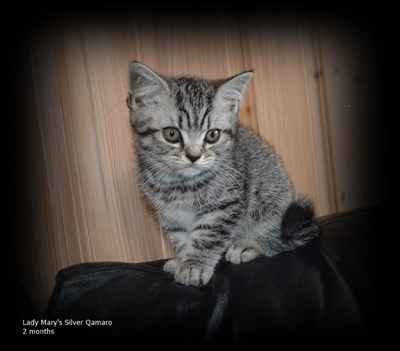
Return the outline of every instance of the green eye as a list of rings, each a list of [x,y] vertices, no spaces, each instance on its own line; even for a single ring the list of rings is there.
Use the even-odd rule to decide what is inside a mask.
[[[166,141],[170,142],[171,143],[176,143],[180,142],[181,138],[181,134],[179,130],[176,128],[170,127],[168,127],[163,129],[163,135]]]
[[[220,138],[220,136],[221,134],[219,129],[212,129],[207,132],[205,136],[205,142],[212,144],[217,142]]]

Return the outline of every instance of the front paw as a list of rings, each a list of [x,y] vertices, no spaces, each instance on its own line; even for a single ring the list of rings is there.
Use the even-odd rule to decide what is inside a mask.
[[[177,264],[178,266],[178,261],[175,259],[170,259],[164,264],[163,269],[165,271],[169,273],[174,274],[176,270]]]
[[[213,274],[214,268],[209,266],[203,265],[195,265],[187,263],[180,263],[176,268],[174,276],[176,281],[184,285],[188,286],[190,285],[200,287],[206,285],[210,280]]]
[[[238,241],[232,244],[228,249],[226,253],[226,260],[232,263],[237,264],[248,262],[258,258],[262,256],[262,252],[258,249],[254,247],[252,247],[247,243]]]

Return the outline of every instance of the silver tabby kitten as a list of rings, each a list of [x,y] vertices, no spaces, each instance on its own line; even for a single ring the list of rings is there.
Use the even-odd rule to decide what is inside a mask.
[[[202,286],[208,283],[221,257],[235,264],[251,261],[262,256],[271,256],[304,245],[319,234],[314,219],[313,208],[307,198],[294,195],[289,179],[271,147],[252,131],[239,124],[237,115],[239,103],[243,92],[253,73],[245,72],[231,78],[216,81],[186,78],[166,78],[159,75],[143,64],[134,61],[129,68],[130,95],[128,101],[131,111],[132,123],[136,136],[141,185],[147,198],[155,209],[161,226],[177,255],[166,263],[163,270],[173,274],[176,281],[186,285]]]

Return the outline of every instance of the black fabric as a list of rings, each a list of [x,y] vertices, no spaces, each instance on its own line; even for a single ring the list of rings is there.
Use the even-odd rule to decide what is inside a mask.
[[[139,264],[121,263],[86,263],[69,267],[59,272],[56,286],[43,318],[62,321],[64,325],[55,329],[55,335],[99,340],[106,339],[142,341],[149,345],[153,344],[208,345],[246,345],[261,342],[265,345],[291,343],[357,343],[368,345],[373,341],[379,340],[384,324],[386,263],[382,254],[385,249],[381,222],[384,217],[383,211],[376,208],[369,208],[330,216],[319,219],[321,236],[305,247],[270,258],[263,258],[244,264],[238,265],[222,262],[208,285],[201,288],[183,286],[175,282],[172,276],[161,269],[164,260]],[[85,326],[85,320],[111,320],[112,326]],[[84,326],[65,326],[66,320],[83,321]]]
[[[6,308],[2,310],[3,321],[3,331],[4,335],[9,336],[22,335],[23,330],[22,321],[27,320],[38,319],[39,315],[35,311],[31,298],[22,286],[13,281],[7,281],[4,285],[6,289],[2,293],[3,300],[6,301]]]

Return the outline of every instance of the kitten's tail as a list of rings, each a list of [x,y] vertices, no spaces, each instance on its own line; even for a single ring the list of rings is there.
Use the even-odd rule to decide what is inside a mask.
[[[296,247],[303,246],[319,235],[319,229],[315,220],[314,207],[311,201],[306,197],[302,195],[295,195],[293,200],[284,213],[281,224],[281,239],[289,246]]]

